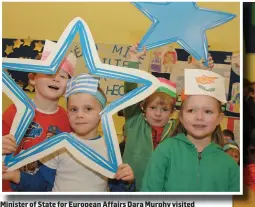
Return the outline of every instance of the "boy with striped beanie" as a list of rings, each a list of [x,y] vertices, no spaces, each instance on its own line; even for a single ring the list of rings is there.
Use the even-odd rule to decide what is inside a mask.
[[[12,186],[17,190],[33,191],[39,191],[43,192],[47,191],[60,192],[102,192],[108,190],[108,179],[100,173],[98,163],[94,163],[88,158],[88,166],[80,162],[75,156],[71,154],[64,148],[63,148],[40,160],[42,163],[37,173],[33,175],[26,173],[22,173],[18,170],[6,173],[4,178],[12,181]],[[98,128],[101,118],[100,113],[104,108],[106,104],[106,97],[102,90],[98,86],[98,80],[92,76],[87,74],[81,74],[68,80],[65,96],[67,99],[67,111],[70,125],[73,131],[71,133],[76,140],[90,148],[90,150],[94,151],[101,155],[104,159],[108,160],[108,154],[106,144],[104,138],[99,135]],[[121,163],[114,178],[120,182],[116,182],[117,187],[111,185],[110,190],[117,188],[119,190],[121,186],[127,191],[131,191],[135,188],[133,172],[129,165]]]

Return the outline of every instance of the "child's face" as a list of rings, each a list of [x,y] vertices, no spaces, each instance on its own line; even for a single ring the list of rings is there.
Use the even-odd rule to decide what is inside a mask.
[[[228,154],[232,157],[233,157],[234,160],[238,163],[239,163],[240,157],[239,151],[236,149],[230,149],[225,152]]]
[[[30,82],[35,88],[37,94],[36,95],[41,97],[45,99],[52,100],[54,101],[59,99],[65,92],[68,78],[69,78],[68,73],[65,71],[60,69],[57,73],[53,75],[41,74],[34,74],[34,78],[32,80],[30,77]]]
[[[170,116],[172,112],[172,108],[169,106],[164,105],[166,104],[160,104],[160,102],[162,102],[160,97],[158,97],[156,98],[148,104],[145,110],[145,115],[146,119],[149,124],[150,125],[156,127],[162,127],[166,125],[168,123],[169,119]]]
[[[218,101],[214,98],[209,96],[201,95],[193,95],[195,96],[190,96],[185,100],[180,116],[180,120],[187,131],[189,135],[196,139],[200,139],[204,138],[211,137],[211,135],[215,129],[220,123],[223,117],[223,114],[219,112],[219,105]]]
[[[100,121],[100,117],[99,114],[102,109],[100,104],[96,99],[95,97],[89,94],[82,93],[78,93],[70,96],[68,100],[68,108],[67,106],[69,121],[71,126],[75,133],[79,136],[84,139],[88,139],[95,138],[96,135],[97,137],[97,129]]]
[[[232,141],[231,137],[229,136],[222,135],[224,139],[224,142],[225,144],[229,142],[230,141]]]

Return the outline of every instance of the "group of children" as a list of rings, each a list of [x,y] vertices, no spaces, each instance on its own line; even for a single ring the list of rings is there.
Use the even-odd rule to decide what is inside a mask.
[[[216,93],[212,90],[204,91],[204,86],[194,92],[184,94],[178,120],[170,119],[174,111],[176,99],[176,84],[160,77],[160,85],[156,91],[139,104],[132,105],[124,110],[126,143],[123,156],[123,164],[120,164],[114,180],[110,180],[81,163],[65,149],[61,149],[37,162],[37,171],[31,174],[20,170],[8,171],[3,164],[2,178],[10,182],[12,190],[19,191],[64,191],[68,192],[87,191],[120,191],[199,192],[240,192],[240,170],[238,165],[223,149],[223,139],[220,127],[220,123],[223,117],[221,106],[222,99],[217,97],[217,93],[224,93],[224,84],[217,86]],[[59,132],[70,132],[76,139],[92,148],[107,158],[107,152],[105,142],[98,132],[98,128],[100,121],[100,114],[107,102],[105,94],[98,86],[98,81],[88,74],[82,74],[72,77],[75,66],[73,58],[65,58],[56,75],[29,74],[30,83],[35,87],[35,95],[34,102],[36,106],[36,114],[32,123],[42,128],[41,132],[22,144],[21,150],[25,150],[32,146],[45,140],[48,127],[53,125],[59,128]],[[3,115],[3,154],[16,152],[17,148],[15,138],[9,134],[11,124],[16,111],[15,106],[11,105]],[[137,43],[129,51],[130,58],[128,68],[138,68],[138,61],[146,52],[145,48],[142,52],[137,52]],[[58,104],[58,100],[64,93],[67,100],[67,114]],[[84,85],[76,83],[86,81],[89,79],[97,93],[91,93]],[[212,79],[208,78],[201,84],[207,84],[213,88],[217,78]],[[137,84],[125,83],[125,93],[137,87]],[[49,54],[48,44],[54,47],[54,43],[47,41],[44,50]],[[206,78],[203,70],[196,70],[200,74],[199,78]],[[68,66],[73,65],[71,72],[69,67]],[[217,76],[212,71],[211,76]],[[60,113],[62,117],[55,116]],[[213,67],[212,61],[209,66]],[[9,116],[11,110],[13,115]]]

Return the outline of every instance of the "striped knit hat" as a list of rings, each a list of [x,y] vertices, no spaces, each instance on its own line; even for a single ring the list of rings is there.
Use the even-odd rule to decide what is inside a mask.
[[[68,80],[65,96],[67,98],[74,94],[79,93],[84,93],[93,95],[99,102],[102,106],[104,108],[106,104],[106,100],[104,96],[103,96],[98,89],[99,80],[92,76],[88,74],[82,73]]]
[[[157,90],[155,91],[158,92],[162,92],[167,94],[172,97],[176,99],[176,83],[173,82],[164,78],[158,78],[158,79],[160,82],[160,84]]]

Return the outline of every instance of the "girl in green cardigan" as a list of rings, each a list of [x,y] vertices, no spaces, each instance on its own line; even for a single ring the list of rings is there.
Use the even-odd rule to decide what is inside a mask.
[[[174,137],[165,139],[154,152],[147,167],[144,177],[141,191],[160,192],[231,192],[236,193],[240,191],[240,172],[239,167],[230,155],[226,154],[221,147],[224,143],[220,127],[220,123],[224,115],[221,108],[221,103],[226,103],[225,87],[225,82],[224,78],[217,74],[210,71],[194,69],[185,69],[185,95],[181,107],[179,117],[180,122],[177,125]]]

